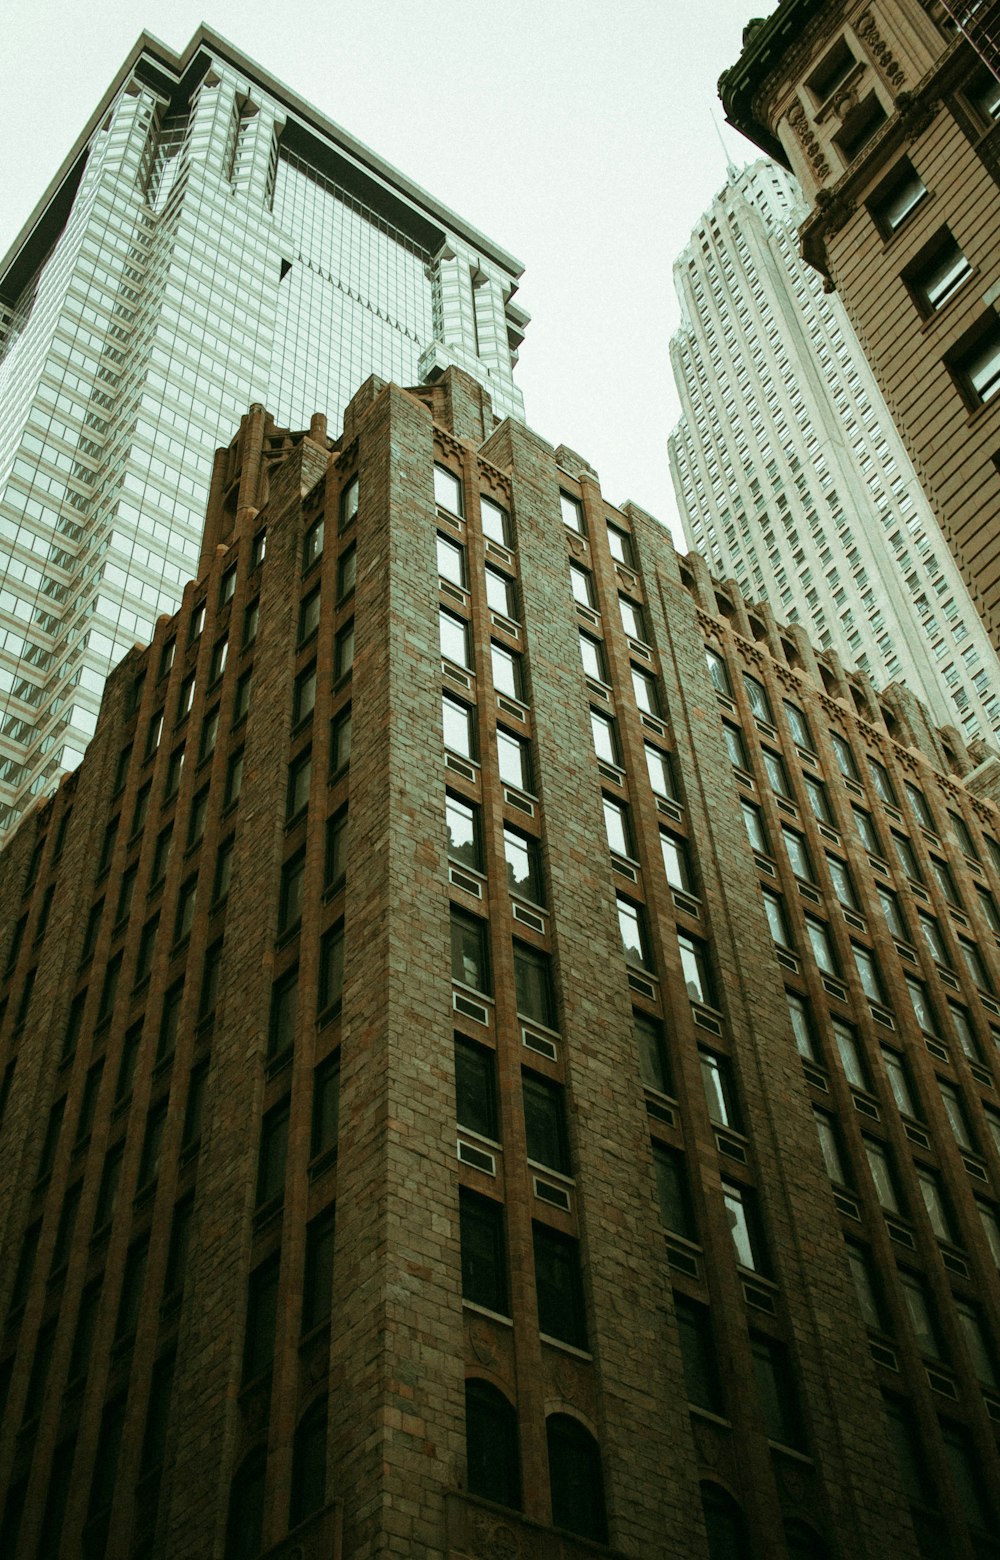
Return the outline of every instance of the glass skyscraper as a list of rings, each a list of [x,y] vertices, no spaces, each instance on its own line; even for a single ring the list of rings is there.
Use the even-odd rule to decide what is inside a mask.
[[[1000,738],[1000,668],[990,642],[842,305],[799,253],[798,225],[806,212],[798,186],[784,168],[761,160],[728,179],[673,268],[683,319],[670,351],[684,416],[670,437],[671,470],[686,537],[718,575],[733,576],[747,599],[767,600],[780,620],[801,623],[819,646],[836,650],[847,667],[862,669],[878,687],[900,680],[928,705],[937,724],[960,727],[963,738]]]
[[[304,428],[315,410],[337,423],[349,398],[369,374],[415,385],[455,363],[487,387],[498,415],[521,416],[522,400],[511,374],[528,317],[512,300],[522,268],[516,260],[302,102],[223,40],[202,27],[179,57],[146,35],[139,41],[0,271],[0,835],[79,758],[94,731],[105,675],[132,644],[150,639],[158,615],[176,610],[183,583],[195,570],[214,450],[229,439],[250,402],[263,402],[281,425]]]

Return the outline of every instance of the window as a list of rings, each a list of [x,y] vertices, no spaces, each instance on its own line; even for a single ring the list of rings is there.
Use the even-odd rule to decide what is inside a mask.
[[[619,604],[622,622],[625,631],[630,637],[643,643],[647,641],[647,634],[643,609],[640,605],[623,596],[619,596]]]
[[[813,1107],[813,1114],[816,1125],[821,1156],[827,1173],[831,1181],[843,1185],[849,1184],[841,1151],[838,1133],[832,1116]]]
[[[258,1554],[262,1546],[264,1494],[266,1467],[266,1449],[260,1448],[250,1453],[242,1462],[233,1479],[230,1494],[226,1534],[225,1560],[242,1560],[245,1556]]]
[[[206,1019],[214,1012],[218,998],[220,980],[222,973],[223,943],[220,938],[206,950],[203,966],[202,981],[198,1009],[198,1019]]]
[[[757,1220],[753,1193],[748,1189],[723,1180],[722,1186],[725,1211],[733,1243],[737,1263],[741,1266],[759,1272],[765,1272],[762,1238]]]
[[[484,1381],[469,1378],[465,1384],[467,1470],[466,1487],[471,1494],[513,1509],[520,1509],[522,1504],[517,1414],[513,1407],[496,1387]]]
[[[474,759],[476,754],[475,712],[473,707],[444,694],[442,700],[444,743],[447,748],[467,758]]]
[[[122,959],[122,955],[119,951],[106,965],[96,1020],[98,1026],[110,1019],[115,1003]],[[30,982],[26,980],[25,989],[30,992]],[[19,1019],[23,1019],[25,1013],[19,1013]],[[25,1008],[23,999],[20,1007]]]
[[[985,404],[1000,392],[1000,318],[992,309],[946,358],[946,364],[966,401],[973,407]]]
[[[938,1077],[938,1084],[944,1110],[956,1142],[961,1149],[970,1152],[975,1152],[975,1148],[971,1135],[965,1110],[959,1089],[954,1085]]]
[[[138,1185],[140,1189],[147,1187],[157,1176],[159,1168],[163,1134],[166,1122],[166,1102],[150,1110],[147,1119],[138,1174]]]
[[[705,650],[706,660],[711,681],[717,692],[729,697],[733,696],[727,666],[721,655],[706,645]]]
[[[607,838],[609,847],[612,851],[625,858],[634,858],[635,850],[628,805],[607,795],[602,795],[602,804]]]
[[[865,1136],[863,1140],[865,1153],[879,1203],[884,1210],[897,1215],[901,1212],[900,1202],[888,1149],[882,1143]]]
[[[458,475],[435,462],[433,473],[434,497],[436,505],[459,517],[464,517],[463,493],[461,480]]]
[[[822,973],[835,977],[840,974],[828,925],[810,916],[806,916],[805,921],[808,940],[818,967]]]
[[[489,566],[485,566],[485,576],[487,603],[490,609],[509,619],[516,620],[518,613],[516,580]]]
[[[953,1224],[940,1177],[937,1172],[928,1167],[918,1164],[915,1168],[923,1202],[933,1231],[937,1238],[950,1243],[954,1242]]]
[[[703,944],[684,933],[678,933],[678,939],[683,977],[686,989],[691,1000],[712,1007],[714,995],[707,955]]]
[[[571,1173],[562,1089],[558,1083],[529,1071],[523,1071],[522,1077],[527,1153],[528,1159],[564,1175]]]
[[[449,857],[477,871],[482,870],[482,853],[479,809],[477,805],[463,800],[449,792],[446,796],[446,823]]]
[[[859,777],[852,750],[846,739],[837,732],[831,731],[830,738],[841,774],[847,778],[857,781]]]
[[[646,1013],[633,1009],[633,1029],[638,1056],[640,1076],[644,1086],[664,1094],[670,1094],[670,1079],[662,1027],[659,1021]]]
[[[209,675],[209,683],[214,684],[223,674],[228,660],[228,639],[224,639],[217,642],[213,648],[210,664]]]
[[[244,613],[242,639],[242,648],[246,649],[256,640],[259,624],[259,599],[255,599],[246,606]],[[302,618],[300,613],[300,637],[303,637],[301,631]],[[317,612],[318,610],[318,593],[317,595]]]
[[[763,889],[762,895],[766,915],[773,940],[778,944],[786,948],[791,946],[791,939],[784,908],[784,903],[780,896]]]
[[[803,836],[786,825],[782,825],[782,833],[789,862],[795,875],[807,882],[814,882],[814,876],[807,844]]]
[[[317,680],[317,664],[313,662],[299,673],[294,681],[292,720],[295,726],[313,712],[315,703]]]
[[[348,481],[341,494],[339,510],[339,528],[342,533],[353,524],[357,516],[359,505],[359,481],[356,474]]]
[[[90,1068],[86,1076],[84,1091],[75,1133],[75,1147],[89,1139],[92,1130],[100,1087],[103,1075],[104,1063],[102,1058]]]
[[[177,720],[178,724],[188,715],[193,705],[196,686],[196,679],[193,673],[182,682],[179,694]]]
[[[868,812],[852,804],[851,809],[858,835],[865,847],[870,853],[878,856],[882,855],[881,844],[871,816]],[[892,834],[894,842],[903,837]],[[910,841],[903,841],[908,846]]]
[[[629,568],[635,568],[633,545],[631,536],[608,520],[607,525],[607,532],[609,547],[612,557],[615,561]]]
[[[845,862],[839,858],[827,853],[827,860],[834,889],[840,904],[850,909],[857,911],[859,907],[849,868]]]
[[[499,726],[496,733],[500,779],[506,784],[530,793],[532,789],[532,779],[530,747],[529,742],[516,736]]]
[[[110,1222],[116,1207],[124,1149],[122,1144],[118,1143],[115,1147],[109,1150],[104,1161],[94,1218],[94,1228],[96,1232]]]
[[[148,1407],[142,1445],[140,1468],[141,1474],[151,1473],[162,1465],[164,1457],[175,1362],[175,1354],[169,1353],[157,1360],[152,1374]]]
[[[515,939],[513,950],[517,1010],[519,1015],[551,1029],[556,1028],[556,1014],[549,959],[549,955]]]
[[[514,546],[510,517],[505,509],[485,495],[480,494],[481,525],[485,537],[508,548]]]
[[[686,1394],[689,1403],[719,1415],[726,1413],[717,1363],[708,1308],[678,1294],[674,1294],[674,1309],[681,1351]]]
[[[108,870],[113,855],[120,823],[120,816],[116,816],[107,826],[103,835],[101,849],[98,861],[97,872],[99,876]],[[15,942],[12,955],[8,959],[8,968],[12,968],[16,961],[19,950],[20,937],[23,933],[24,921],[19,922],[20,931]]]
[[[436,536],[436,553],[439,576],[463,588],[466,584],[465,549],[462,545],[443,535],[439,532]]]
[[[916,1018],[922,1029],[927,1033],[936,1034],[937,1030],[926,987],[923,982],[913,977],[906,976],[905,981]]]
[[[455,1034],[455,1065],[456,1119],[459,1126],[495,1142],[500,1140],[500,1126],[496,1074],[496,1057],[493,1051],[460,1035]]]
[[[898,897],[895,892],[878,884],[876,888],[888,928],[893,936],[903,941],[909,941],[906,928],[899,905]]]
[[[959,936],[958,946],[970,976],[977,988],[988,992],[992,990],[992,986],[985,962],[979,949],[976,945]]]
[[[202,601],[192,608],[189,635],[189,644],[197,639],[203,631],[206,617],[206,603]]]
[[[930,855],[929,860],[933,874],[945,899],[951,904],[961,907],[962,903],[953,875],[949,866],[945,861]]]
[[[921,826],[933,832],[935,831],[935,825],[924,793],[916,786],[910,782],[904,782],[905,790],[912,809]]]
[[[855,963],[863,991],[870,1001],[884,1005],[884,990],[875,957],[873,952],[856,944],[852,944]]]
[[[888,773],[883,765],[869,755],[868,760],[869,772],[875,792],[883,801],[894,807],[898,805],[894,789]]]
[[[209,802],[209,787],[205,785],[194,797],[192,801],[188,827],[187,846],[191,848],[201,840],[204,834]]]
[[[635,666],[631,666],[630,670],[634,694],[637,706],[639,710],[655,717],[660,716],[660,707],[655,678]]]
[[[730,1058],[699,1047],[699,1060],[703,1086],[709,1118],[714,1124],[741,1131],[741,1120],[736,1098]]]
[[[306,1226],[306,1263],[303,1275],[303,1333],[319,1327],[322,1320],[328,1322],[334,1300],[334,1259],[335,1213],[331,1206],[315,1218],[311,1218]]]
[[[673,888],[689,894],[694,892],[694,880],[691,868],[688,848],[685,842],[660,829],[660,841],[663,864],[668,884]]]
[[[786,798],[790,797],[791,793],[786,769],[782,758],[777,754],[762,748],[762,757],[765,770],[772,789],[776,794]]]
[[[903,1056],[887,1047],[882,1047],[882,1058],[892,1094],[897,1107],[901,1113],[914,1119],[919,1119],[919,1112],[916,1105],[908,1068]]]
[[[813,744],[807,719],[804,714],[799,708],[788,701],[784,701],[784,709],[789,728],[794,741],[801,747],[811,751]]]
[[[313,1099],[310,1154],[313,1159],[322,1154],[330,1153],[337,1147],[339,1126],[340,1090],[340,1056],[338,1052],[315,1067],[313,1075]]]
[[[248,1284],[247,1314],[242,1378],[245,1383],[255,1379],[270,1369],[272,1363],[277,1315],[279,1268],[279,1256],[275,1255],[250,1273]]]
[[[539,1327],[541,1333],[582,1349],[587,1349],[587,1334],[577,1241],[537,1221],[532,1224]]]
[[[856,1031],[850,1026],[840,1020],[833,1020],[832,1024],[836,1046],[847,1081],[857,1089],[868,1090],[870,1086],[867,1070],[859,1044]]]
[[[334,778],[341,774],[348,766],[351,748],[351,706],[347,705],[331,720],[330,745],[330,777]]]
[[[740,805],[748,837],[754,849],[767,855],[767,843],[762,814],[757,806],[742,799]]]
[[[823,103],[847,77],[855,67],[856,60],[844,37],[841,37],[827,53],[807,80],[807,86],[818,104]]]
[[[874,93],[870,94],[845,115],[840,131],[833,139],[845,164],[850,164],[887,118],[886,112]]]
[[[320,612],[320,589],[317,585],[300,603],[298,623],[298,643],[302,644],[316,632],[319,624]]]
[[[356,584],[357,560],[356,546],[352,544],[339,556],[337,570],[337,603],[342,602],[354,592]]]
[[[469,624],[442,607],[439,611],[439,636],[441,655],[460,667],[471,668]]]
[[[256,532],[252,539],[250,555],[250,572],[262,565],[266,555],[267,534],[266,527]]]
[[[215,869],[213,880],[213,904],[218,904],[228,893],[231,880],[232,864],[235,847],[235,836],[230,836],[221,842],[217,853]]]
[[[164,645],[161,652],[158,677],[163,678],[171,669],[174,663],[176,652],[176,637],[171,637]]]
[[[756,1381],[767,1433],[769,1440],[794,1448],[800,1448],[805,1444],[798,1402],[785,1346],[761,1335],[752,1335],[751,1342]]]
[[[159,1026],[156,1060],[158,1063],[174,1053],[178,1033],[184,983],[182,978],[171,986],[164,995]]]
[[[288,1137],[289,1113],[289,1102],[287,1096],[263,1116],[259,1146],[256,1203],[259,1207],[281,1197],[284,1190]]]
[[[644,910],[642,906],[619,894],[616,895],[618,919],[626,961],[647,970],[653,970],[655,966],[651,954]]]
[[[722,721],[722,736],[725,742],[725,752],[729,753],[729,760],[734,769],[747,769],[747,753],[746,744],[743,740],[743,734],[737,725],[730,725],[728,721]]]
[[[451,963],[453,979],[482,993],[490,994],[491,988],[488,953],[487,923],[452,906],[451,911]]]
[[[995,1389],[997,1384],[996,1373],[992,1351],[984,1327],[979,1307],[970,1302],[957,1302],[956,1307],[960,1332],[976,1379],[982,1385]]]
[[[288,1051],[294,1043],[297,1011],[298,969],[294,968],[278,979],[272,987],[269,1027],[268,1058],[273,1058]]]
[[[197,877],[193,876],[185,881],[179,890],[175,920],[174,935],[175,943],[190,935],[193,922],[197,887]]]
[[[927,1287],[917,1274],[900,1270],[899,1279],[904,1299],[918,1348],[922,1354],[936,1360],[941,1360],[941,1350],[937,1327],[933,1315]]]
[[[244,751],[241,749],[230,756],[227,766],[226,779],[224,794],[224,808],[230,807],[238,801],[241,791],[244,768]]]
[[[898,834],[893,831],[891,836],[898,861],[905,875],[911,880],[917,882],[922,882],[919,866],[910,840],[906,837]]]
[[[518,654],[495,642],[491,642],[491,661],[493,682],[496,691],[523,702],[526,696],[522,657]]]
[[[677,789],[674,779],[671,759],[670,755],[662,750],[647,743],[644,747],[648,777],[652,789],[656,795],[672,800],[678,800]]]
[[[508,1297],[503,1205],[461,1187],[459,1193],[460,1232],[463,1299],[503,1315],[508,1313]]]
[[[620,758],[614,719],[592,708],[590,712],[592,734],[595,751],[598,759],[617,767],[620,763]]]
[[[654,1142],[652,1146],[653,1164],[657,1197],[662,1222],[665,1228],[687,1240],[696,1241],[697,1235],[692,1214],[686,1174],[681,1154]]]
[[[580,500],[560,490],[560,510],[563,523],[571,530],[581,535],[586,535],[582,504]]]
[[[319,1010],[322,1014],[341,1002],[345,969],[344,958],[344,923],[339,922],[322,936],[319,949],[318,996]]]
[[[122,1103],[129,1095],[131,1091],[135,1072],[137,1058],[142,1036],[142,1022],[140,1021],[129,1028],[124,1038],[114,1100],[116,1106]]]
[[[768,697],[763,685],[748,673],[744,672],[743,677],[744,686],[751,711],[756,718],[770,724],[772,719]]]
[[[607,1529],[600,1450],[596,1441],[577,1420],[567,1415],[553,1414],[546,1419],[547,1446],[553,1526],[601,1543],[607,1543]]]
[[[953,1025],[963,1052],[970,1060],[982,1064],[982,1053],[967,1010],[955,1003],[949,1002],[949,1010]]]
[[[282,865],[279,895],[278,934],[281,935],[298,924],[301,919],[305,873],[305,851],[301,850]]]
[[[220,711],[218,705],[212,710],[207,713],[202,724],[199,747],[198,762],[202,763],[213,753],[216,745],[220,718]]]
[[[980,910],[987,925],[994,934],[1000,937],[1000,911],[990,890],[977,885],[978,901]]]
[[[508,884],[511,892],[540,905],[545,903],[543,883],[540,842],[504,824],[503,835]]]
[[[909,217],[928,194],[926,187],[908,159],[902,158],[869,201],[868,208],[874,220],[884,237],[890,237]]]
[[[581,632],[579,636],[579,640],[582,664],[586,676],[596,681],[606,684],[608,680],[606,662],[603,644],[590,636]]]
[[[286,818],[291,820],[305,810],[308,803],[311,780],[311,766],[312,756],[311,749],[307,749],[289,764],[287,789]]]
[[[806,999],[795,993],[786,990],[786,997],[791,1025],[799,1054],[808,1060],[817,1061],[810,1010]]]
[[[926,317],[942,309],[972,273],[972,266],[947,228],[943,228],[910,264],[902,271],[902,277],[920,313]]]
[[[352,669],[355,651],[355,623],[353,618],[337,632],[334,647],[334,683],[340,683]]]
[[[572,596],[576,603],[592,610],[596,610],[596,599],[591,572],[571,562],[569,568]]]

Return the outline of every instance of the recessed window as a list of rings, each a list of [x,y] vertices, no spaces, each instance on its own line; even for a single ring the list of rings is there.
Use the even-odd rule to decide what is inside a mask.
[[[280,1196],[284,1189],[289,1119],[289,1101],[286,1097],[263,1117],[259,1147],[256,1204],[260,1206]]]
[[[344,956],[344,922],[339,922],[324,934],[320,941],[318,979],[318,1010],[323,1013],[339,1004],[342,998],[345,967]]]
[[[643,907],[619,894],[616,898],[619,925],[626,961],[643,969],[652,970],[654,966],[650,949],[649,936]]]
[[[571,1173],[562,1086],[553,1081],[532,1072],[524,1071],[522,1076],[527,1155],[529,1159],[559,1173],[567,1175]]]
[[[203,601],[193,608],[189,632],[189,642],[192,642],[200,636],[204,628],[206,617],[206,609],[205,602]]]
[[[192,876],[181,885],[178,895],[174,933],[175,943],[190,935],[194,917],[197,888],[197,876]]]
[[[509,619],[516,620],[518,615],[517,589],[516,582],[513,578],[489,566],[485,566],[485,577],[487,602],[490,609]]]
[[[455,1065],[456,1119],[459,1126],[495,1142],[500,1139],[500,1127],[496,1072],[496,1060],[494,1052],[460,1035],[455,1035]]]
[[[491,990],[490,970],[488,951],[487,922],[451,906],[451,963],[453,979],[488,995]]]
[[[868,202],[868,209],[883,236],[888,238],[903,225],[928,194],[926,187],[908,159],[902,158]]]
[[[508,512],[493,500],[484,495],[480,495],[480,503],[481,523],[484,536],[508,548],[514,546],[511,521]]]
[[[812,1061],[817,1061],[816,1047],[810,1010],[807,1000],[796,993],[786,991],[786,996],[790,1020],[798,1051],[801,1056]]]
[[[530,745],[527,740],[518,737],[498,726],[496,735],[497,739],[498,761],[500,777],[505,784],[529,793],[532,789],[532,774]]]
[[[964,89],[964,94],[986,127],[992,126],[1000,117],[1000,81],[994,73],[987,68],[982,68],[971,77]]]
[[[825,102],[844,81],[851,72],[857,62],[845,38],[841,37],[827,53],[816,68],[807,79],[807,85],[818,105]]]
[[[742,1125],[736,1097],[731,1065],[729,1058],[706,1049],[699,1048],[699,1059],[703,1087],[709,1118],[714,1124],[741,1131]]]
[[[635,849],[628,805],[604,794],[602,800],[605,825],[609,848],[622,857],[635,858]]]
[[[306,1245],[304,1269],[302,1315],[302,1332],[306,1333],[328,1319],[331,1313],[333,1282],[335,1235],[335,1209],[331,1206],[306,1225]]]
[[[494,686],[496,691],[523,702],[526,696],[522,656],[495,642],[491,642],[491,663]]]
[[[659,700],[655,678],[632,664],[630,668],[633,689],[636,703],[640,711],[655,717],[660,715]]]
[[[780,896],[764,889],[762,895],[766,915],[773,940],[778,944],[786,948],[791,946],[791,938],[785,913],[783,901]]]
[[[579,1421],[565,1414],[553,1414],[546,1419],[547,1451],[553,1526],[602,1544],[607,1542],[607,1526],[600,1450],[596,1441]]]
[[[476,757],[475,711],[473,707],[444,694],[442,698],[443,729],[445,746],[454,752],[471,759]]]
[[[850,164],[872,138],[887,118],[886,111],[875,94],[871,93],[847,114],[834,142],[845,164]]]
[[[355,649],[355,623],[353,618],[340,629],[335,637],[334,656],[334,674],[335,682],[339,682],[347,676],[353,665]]]
[[[782,834],[788,858],[793,871],[797,877],[807,882],[815,882],[812,865],[805,837],[786,825],[782,825]]]
[[[994,310],[990,310],[945,359],[946,363],[959,389],[970,406],[977,407],[991,401],[1000,391],[1000,319]]]
[[[589,571],[575,564],[571,563],[569,567],[572,595],[576,603],[592,610],[596,609],[596,599],[594,591],[592,576]]]
[[[607,533],[610,551],[612,556],[615,561],[629,568],[635,568],[632,536],[608,520],[607,525]]]
[[[482,870],[482,852],[479,807],[448,792],[446,796],[446,823],[449,857],[477,871]]]
[[[219,601],[220,607],[231,600],[235,592],[237,575],[237,567],[234,565],[225,571],[220,581],[219,594]]]
[[[685,1389],[689,1403],[719,1415],[724,1414],[725,1410],[708,1309],[682,1295],[674,1295],[675,1314],[681,1350]]]
[[[253,536],[250,557],[250,570],[252,571],[261,565],[265,559],[267,535],[266,529],[262,529]]]
[[[683,977],[690,1000],[709,1006],[714,1006],[714,994],[707,954],[704,945],[699,941],[684,933],[678,933],[678,941]]]
[[[244,650],[256,640],[259,624],[259,600],[256,599],[245,608],[243,624],[242,645]]]
[[[752,1335],[751,1343],[756,1380],[768,1439],[793,1448],[802,1448],[805,1443],[800,1410],[786,1350],[783,1344],[759,1335]]]
[[[340,501],[339,526],[341,532],[345,531],[356,520],[359,502],[359,483],[357,475],[350,479],[342,492]]]
[[[224,795],[224,806],[228,807],[234,804],[240,796],[244,770],[244,751],[241,749],[230,757],[227,767]]]
[[[744,686],[751,711],[756,718],[770,724],[772,720],[770,705],[766,691],[762,684],[748,673],[744,672],[743,677]]]
[[[737,1263],[743,1267],[759,1272],[764,1272],[766,1267],[763,1255],[763,1243],[756,1214],[756,1208],[753,1193],[750,1189],[723,1181],[722,1186],[724,1205]]]
[[[539,1328],[542,1333],[582,1349],[587,1348],[587,1333],[577,1241],[546,1225],[534,1222],[533,1237]]]
[[[337,571],[337,601],[342,602],[355,590],[357,569],[357,554],[356,547],[353,543],[339,557]]]
[[[460,1233],[463,1298],[500,1314],[508,1314],[507,1270],[504,1231],[504,1212],[502,1204],[463,1188],[459,1188]]]
[[[434,498],[438,506],[459,517],[464,516],[464,510],[462,484],[459,476],[441,465],[434,464]]]
[[[900,1200],[889,1152],[883,1144],[871,1138],[863,1137],[864,1149],[878,1200],[881,1207],[891,1213],[899,1214],[901,1210]]]
[[[282,866],[279,899],[278,931],[279,935],[298,925],[302,911],[305,876],[305,851],[300,850]]]
[[[329,767],[331,777],[337,776],[347,768],[350,759],[352,722],[351,715],[351,705],[347,706],[331,719],[330,763]]]
[[[556,1013],[549,958],[547,954],[525,943],[515,940],[513,946],[516,1000],[518,1014],[547,1028],[556,1028]]]
[[[678,800],[677,787],[675,783],[670,755],[662,750],[650,744],[644,744],[648,778],[652,789],[656,795],[673,800]]]
[[[294,686],[292,715],[293,725],[297,724],[314,710],[317,682],[317,664],[313,662],[297,675]]]
[[[466,584],[465,559],[465,548],[458,543],[438,532],[436,540],[437,563],[439,575],[444,579],[464,588]]]
[[[624,596],[619,596],[619,603],[622,621],[626,634],[643,643],[647,641],[647,634],[645,622],[645,615],[641,606]]]
[[[560,509],[563,522],[569,529],[581,535],[586,535],[582,504],[580,500],[560,490]]]
[[[545,904],[540,841],[524,834],[505,823],[503,827],[504,847],[508,884],[511,892],[539,905]]]
[[[603,644],[589,635],[581,632],[579,638],[581,657],[584,671],[586,676],[601,683],[607,683],[608,679],[605,654]]]
[[[640,1076],[645,1086],[664,1094],[670,1094],[670,1077],[662,1026],[658,1020],[646,1013],[633,1009],[633,1031],[638,1055]]]
[[[940,231],[931,242],[901,274],[921,314],[928,316],[942,309],[951,299],[972,272],[972,265],[946,227]]]
[[[340,1091],[340,1055],[339,1050],[315,1067],[313,1073],[313,1097],[310,1148],[310,1157],[314,1159],[320,1155],[332,1152],[337,1146],[339,1131]]]
[[[270,1016],[268,1052],[269,1058],[280,1055],[291,1048],[295,1035],[298,987],[298,970],[294,967],[273,984]]]
[[[213,881],[213,904],[218,904],[228,893],[231,879],[233,858],[235,849],[235,837],[231,835],[219,844]]]
[[[620,763],[620,756],[614,718],[592,709],[590,713],[593,742],[596,754],[599,759],[617,767]]]
[[[808,939],[818,966],[822,973],[832,976],[837,976],[839,972],[831,936],[827,924],[807,915],[805,921]]]
[[[298,642],[301,644],[314,634],[318,627],[320,615],[320,590],[318,586],[300,602],[298,626]]]
[[[695,1241],[697,1236],[690,1204],[690,1198],[682,1154],[655,1142],[652,1146],[653,1161],[657,1198],[662,1222],[665,1228],[687,1240]]]
[[[706,661],[710,677],[716,691],[727,697],[731,697],[732,691],[727,666],[722,657],[710,647],[706,646],[705,651]]]
[[[661,830],[660,835],[661,853],[667,880],[671,887],[686,893],[692,893],[694,889],[694,881],[690,863],[689,851],[685,842]]]
[[[746,771],[748,767],[748,758],[744,738],[740,729],[723,721],[723,732],[727,755],[731,764],[736,768]]]
[[[469,624],[465,621],[442,607],[439,611],[439,642],[442,656],[456,665],[466,668],[471,668]]]
[[[852,750],[847,740],[838,733],[831,731],[830,736],[839,770],[845,777],[856,781],[860,778]]]
[[[771,787],[775,794],[787,798],[791,796],[791,790],[784,762],[780,755],[769,750],[762,748],[762,760]]]
[[[308,805],[311,780],[311,768],[312,756],[311,749],[307,749],[289,765],[288,774],[286,816],[289,820],[299,815]]]
[[[484,1381],[472,1379],[465,1381],[467,1472],[466,1487],[471,1494],[516,1510],[522,1507],[517,1415],[515,1409],[496,1387]]]

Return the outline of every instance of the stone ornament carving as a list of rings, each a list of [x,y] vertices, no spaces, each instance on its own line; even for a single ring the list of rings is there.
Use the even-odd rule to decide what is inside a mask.
[[[434,431],[434,444],[443,454],[452,456],[461,463],[464,453],[463,447],[456,439],[439,427],[435,426]]]
[[[830,175],[830,168],[820,144],[800,102],[795,102],[790,109],[787,116],[789,124],[803,148],[813,170],[819,179],[826,180]]]
[[[483,1366],[496,1365],[497,1357],[489,1331],[481,1324],[475,1322],[470,1325],[469,1332],[469,1342],[477,1359]]]
[[[843,227],[856,210],[855,204],[842,192],[820,190],[816,197],[816,206],[823,218],[826,227],[835,231]]]
[[[574,534],[569,534],[569,540],[571,549],[577,556],[585,558],[588,556],[588,550],[585,544],[581,538]]]
[[[942,106],[937,100],[926,98],[917,93],[901,92],[896,100],[897,117],[910,144],[930,126]]]
[[[900,89],[906,85],[906,74],[883,38],[871,11],[865,11],[854,25],[855,34],[863,42],[870,57],[877,67],[884,80],[893,88]]]
[[[512,1526],[485,1513],[477,1513],[473,1523],[474,1552],[478,1560],[520,1560],[524,1553],[521,1540]]]

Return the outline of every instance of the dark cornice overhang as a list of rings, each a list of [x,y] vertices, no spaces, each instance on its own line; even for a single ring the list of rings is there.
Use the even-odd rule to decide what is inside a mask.
[[[781,143],[758,117],[754,104],[757,93],[769,75],[777,68],[808,22],[828,4],[830,0],[784,0],[769,17],[749,22],[744,32],[744,49],[738,61],[719,78],[718,89],[728,122],[777,162],[790,169],[790,165]]]

